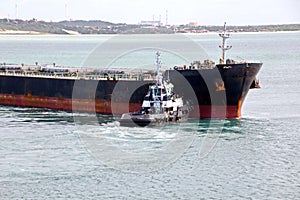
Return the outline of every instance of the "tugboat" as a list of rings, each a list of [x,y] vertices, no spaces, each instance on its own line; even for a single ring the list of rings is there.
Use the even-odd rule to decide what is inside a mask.
[[[168,80],[162,77],[161,68],[160,53],[156,52],[156,58],[157,70],[156,83],[150,85],[147,93],[143,101],[142,106],[139,112],[133,113],[126,113],[122,115],[120,121],[119,121],[121,126],[138,126],[142,127],[149,126],[161,126],[170,124],[175,123],[183,122],[187,120],[190,112],[192,108],[187,100],[185,104],[183,98],[173,92],[174,85]]]

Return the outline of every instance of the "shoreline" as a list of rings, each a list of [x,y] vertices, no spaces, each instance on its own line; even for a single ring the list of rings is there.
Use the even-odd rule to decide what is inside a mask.
[[[67,33],[65,34],[56,34],[46,33],[34,31],[24,31],[6,30],[0,30],[0,36],[10,35],[11,36],[25,35],[32,36],[39,36],[43,35],[48,36],[46,35],[55,36],[60,36],[58,35],[65,36],[88,36],[107,35],[169,35],[167,34],[162,33],[148,34],[120,34],[122,33],[116,34],[82,34],[74,31],[64,30]],[[300,30],[295,30],[297,31],[270,31],[250,32],[227,32],[230,34],[259,34],[278,33],[300,33]],[[212,35],[219,34],[219,32],[204,32],[202,33],[172,33],[175,34],[194,35]]]
[[[24,31],[8,30],[0,30],[0,35],[52,35],[54,34],[45,33],[34,31]]]

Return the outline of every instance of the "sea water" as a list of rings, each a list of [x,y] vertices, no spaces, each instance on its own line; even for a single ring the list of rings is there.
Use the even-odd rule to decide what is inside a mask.
[[[100,199],[114,198],[119,199],[295,199],[300,199],[300,135],[300,86],[300,32],[287,33],[233,34],[229,42],[233,47],[227,56],[236,59],[244,59],[264,62],[263,66],[258,76],[262,88],[249,91],[243,107],[243,115],[242,119],[226,120],[198,120],[192,119],[185,123],[163,127],[132,128],[120,127],[113,116],[108,116],[67,112],[33,108],[21,108],[0,106],[0,199],[12,199],[16,198],[37,199],[71,198]],[[51,35],[29,36],[2,36],[0,38],[0,62],[33,64],[37,62],[68,66],[82,66],[93,51],[114,36],[109,35],[91,36],[57,36]],[[212,34],[186,35],[201,47],[209,58],[218,60],[220,53],[218,46],[220,41],[217,35]],[[142,58],[156,52],[148,51],[138,51],[133,55],[125,57],[125,61],[119,62],[113,67],[120,67],[120,63],[131,65],[131,58],[136,57],[150,66],[152,61]]]

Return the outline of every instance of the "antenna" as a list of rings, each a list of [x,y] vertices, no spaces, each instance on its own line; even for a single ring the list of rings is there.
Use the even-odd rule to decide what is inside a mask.
[[[226,33],[226,23],[225,21],[224,26],[223,33],[220,33],[219,35],[222,39],[222,44],[223,45],[219,46],[222,50],[222,57],[220,61],[220,64],[224,64],[225,62],[225,55],[226,51],[231,49],[233,47],[231,46],[226,46],[226,41],[229,37],[230,39],[230,34]]]
[[[156,80],[158,85],[161,85],[162,84],[162,80],[161,67],[160,53],[158,50],[156,53],[156,64],[157,68],[156,73],[157,73]]]

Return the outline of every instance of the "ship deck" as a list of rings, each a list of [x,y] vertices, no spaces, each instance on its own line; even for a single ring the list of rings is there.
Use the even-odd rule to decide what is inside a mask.
[[[149,71],[136,71],[128,69],[126,71],[123,69],[99,70],[82,68],[73,68],[55,67],[42,68],[39,66],[23,66],[10,64],[8,65],[1,65],[0,70],[0,76],[28,77],[39,78],[45,78],[73,80],[111,80],[116,81],[120,80],[133,81],[141,80],[150,81],[155,80],[155,76],[153,71],[147,70]]]

